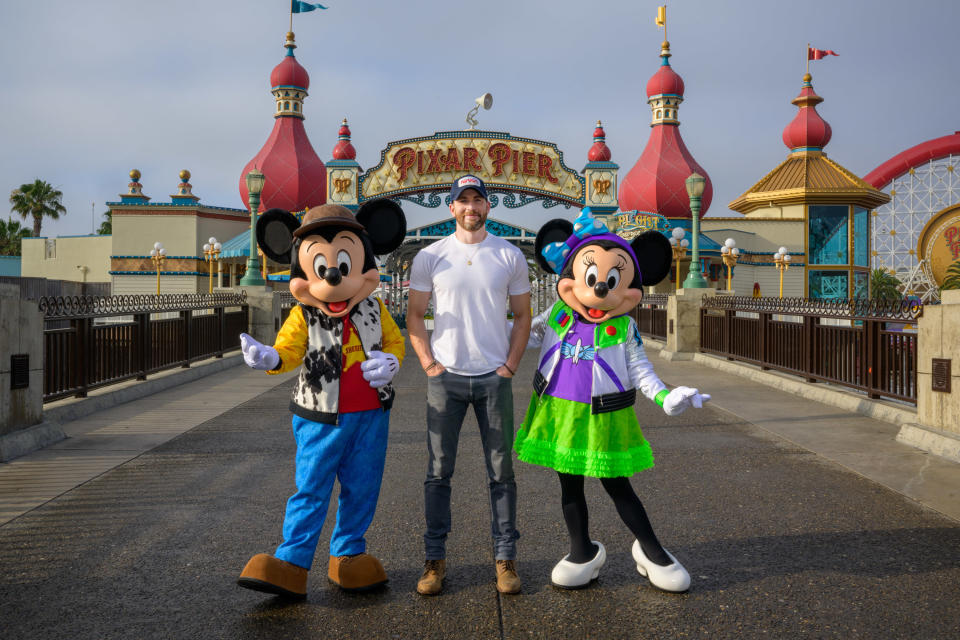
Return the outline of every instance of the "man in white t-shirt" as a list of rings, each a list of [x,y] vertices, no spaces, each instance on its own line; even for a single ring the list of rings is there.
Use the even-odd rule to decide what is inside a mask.
[[[428,469],[425,484],[425,568],[416,588],[423,596],[440,593],[445,572],[445,541],[451,528],[450,495],[460,430],[468,407],[471,403],[478,421],[489,480],[491,519],[498,590],[503,593],[518,593],[522,585],[516,571],[516,489],[512,464],[514,429],[511,380],[525,351],[531,324],[528,267],[522,252],[510,243],[486,231],[485,224],[490,207],[483,181],[469,174],[452,183],[450,210],[456,221],[454,234],[419,251],[413,262],[410,279],[407,325],[412,345],[427,376]],[[435,328],[429,340],[423,319],[432,296]],[[507,319],[507,301],[514,316],[512,330]]]

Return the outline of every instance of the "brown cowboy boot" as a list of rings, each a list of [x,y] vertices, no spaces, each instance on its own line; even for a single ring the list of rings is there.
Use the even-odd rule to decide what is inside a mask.
[[[237,582],[239,586],[258,591],[274,594],[293,599],[301,599],[306,597],[307,569],[292,564],[267,554],[257,554],[250,559],[243,570]]]
[[[349,591],[362,591],[372,589],[387,582],[388,578],[379,560],[375,557],[365,553],[352,556],[330,556],[328,570],[328,578],[343,589]]]

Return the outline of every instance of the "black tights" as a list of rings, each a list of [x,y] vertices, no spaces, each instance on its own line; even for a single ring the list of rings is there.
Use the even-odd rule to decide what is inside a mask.
[[[671,561],[657,539],[653,531],[643,506],[626,477],[601,478],[601,484],[614,502],[617,511],[623,521],[638,540],[644,553],[649,560],[663,566],[670,565]],[[584,492],[584,476],[559,473],[561,488],[561,501],[563,514],[571,540],[569,561],[575,563],[584,563],[595,557],[597,550],[588,533],[588,512]]]

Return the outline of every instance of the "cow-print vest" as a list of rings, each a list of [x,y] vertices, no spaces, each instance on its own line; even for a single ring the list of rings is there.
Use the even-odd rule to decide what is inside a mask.
[[[297,415],[315,422],[334,424],[338,423],[338,407],[342,369],[342,353],[344,324],[343,319],[329,317],[316,308],[300,304],[308,332],[308,345],[298,381],[293,391],[290,410]],[[382,350],[382,334],[380,321],[381,305],[376,297],[368,297],[357,304],[349,314],[350,320],[358,333],[365,354],[373,350]],[[394,395],[392,383],[377,389],[381,406],[386,410],[392,406]]]

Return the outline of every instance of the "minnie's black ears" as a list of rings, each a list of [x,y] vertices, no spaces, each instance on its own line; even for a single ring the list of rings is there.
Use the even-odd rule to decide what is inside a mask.
[[[672,260],[672,251],[670,243],[664,235],[657,231],[648,231],[639,235],[631,242],[631,246],[637,258],[639,270],[641,274],[643,286],[653,286],[660,282],[668,275]]]
[[[548,221],[540,228],[535,239],[534,248],[535,257],[538,265],[542,270],[548,273],[559,273],[559,270],[555,271],[548,263],[542,253],[542,249],[548,244],[556,242],[564,242],[573,234],[573,223],[565,219],[559,218]],[[557,269],[561,268],[560,264]]]
[[[380,255],[389,253],[401,245],[406,235],[406,220],[402,208],[395,201],[385,198],[379,198],[364,203],[358,210],[356,216],[357,221],[364,227],[370,239],[375,254]]]
[[[276,263],[287,265],[291,263],[291,251],[293,243],[293,232],[299,228],[300,224],[294,215],[282,209],[274,208],[266,211],[259,216],[256,225],[256,235],[258,245],[265,255]]]

